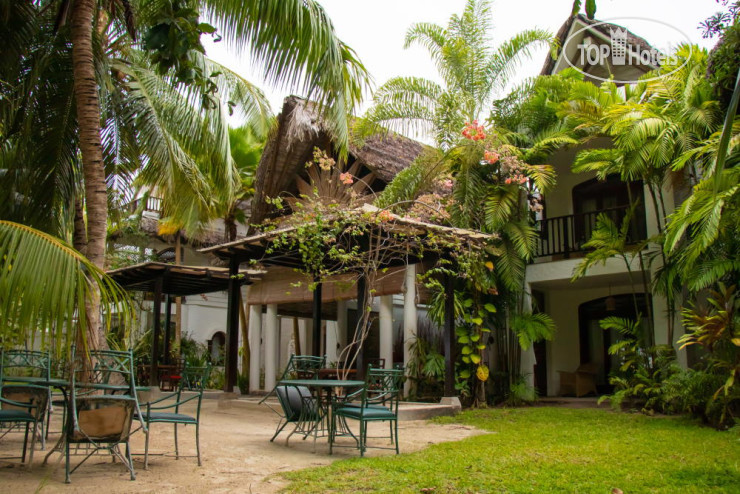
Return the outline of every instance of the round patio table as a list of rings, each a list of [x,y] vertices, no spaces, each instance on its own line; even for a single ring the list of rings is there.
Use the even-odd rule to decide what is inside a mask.
[[[319,379],[294,379],[290,380],[282,380],[277,384],[288,386],[304,386],[316,393],[317,402],[319,403],[319,411],[315,422],[312,427],[314,434],[314,451],[319,429],[325,420],[327,420],[327,426],[329,441],[333,440],[333,431],[329,430],[331,427],[331,410],[332,396],[335,389],[347,389],[358,388],[364,386],[366,382],[359,380]]]

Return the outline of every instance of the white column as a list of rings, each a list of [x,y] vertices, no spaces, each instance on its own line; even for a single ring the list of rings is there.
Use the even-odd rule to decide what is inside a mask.
[[[333,363],[337,361],[337,343],[338,339],[337,330],[337,323],[334,321],[326,321],[326,348],[327,364]]]
[[[416,265],[408,265],[406,268],[404,286],[404,318],[403,323],[404,333],[403,340],[404,370],[411,359],[411,347],[416,339],[418,316],[417,318],[416,295]],[[404,395],[408,396],[411,384],[410,380],[406,379],[404,383]]]
[[[262,356],[261,348],[262,332],[262,305],[251,305],[249,308],[249,338],[250,350],[249,389],[250,393],[260,389],[261,356]]]
[[[393,295],[385,295],[380,297],[379,318],[379,323],[380,343],[379,348],[380,358],[385,359],[385,367],[389,369],[393,367],[393,321],[392,317],[393,307]]]
[[[526,350],[521,350],[520,369],[521,375],[525,378],[527,385],[533,388],[534,386],[534,368],[536,361],[533,345]],[[532,303],[530,295],[531,291],[531,285],[527,284],[526,290],[523,296],[523,307],[524,311],[532,311]]]
[[[265,351],[265,389],[270,390],[274,388],[276,383],[277,363],[277,342],[279,334],[279,322],[277,314],[277,304],[268,304],[265,315],[266,323],[264,331]]]
[[[312,319],[303,319],[304,325],[304,340],[305,344],[301,348],[303,355],[312,355],[313,341],[313,323]]]
[[[337,339],[337,343],[339,347],[337,351],[337,355],[339,358],[340,352],[347,346],[347,303],[344,299],[340,301],[337,301],[337,319],[336,323]]]

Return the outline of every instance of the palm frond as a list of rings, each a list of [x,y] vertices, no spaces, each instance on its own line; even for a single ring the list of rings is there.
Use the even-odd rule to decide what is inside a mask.
[[[73,342],[79,328],[86,328],[86,318],[85,303],[97,292],[100,297],[106,326],[110,326],[114,311],[120,324],[126,325],[131,322],[131,303],[127,294],[103,272],[70,246],[59,239],[24,225],[0,220],[0,336],[5,344],[13,343],[20,344],[38,337],[45,342],[53,337],[57,345]]]
[[[264,0],[245,2],[237,0],[203,0],[204,11],[224,35],[224,40],[239,53],[249,52],[252,58],[262,69],[268,82],[285,87],[299,88],[308,99],[316,99],[330,123],[340,148],[345,150],[349,140],[349,124],[347,118],[362,98],[362,93],[371,77],[352,49],[338,39],[331,21],[320,4],[313,0],[283,0],[279,2]]]
[[[553,34],[547,30],[537,29],[530,30],[522,31],[500,45],[492,55],[486,71],[491,80],[494,87],[498,89],[503,89],[509,81],[523,61],[527,58],[531,58],[532,50],[542,47],[551,46],[553,42]]]

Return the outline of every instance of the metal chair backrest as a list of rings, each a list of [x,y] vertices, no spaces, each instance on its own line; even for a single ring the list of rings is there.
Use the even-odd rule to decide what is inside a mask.
[[[73,385],[79,388],[101,389],[113,392],[120,392],[134,397],[136,381],[133,366],[133,355],[131,351],[100,350],[94,350],[89,352],[90,365],[86,366],[78,360],[72,373]]]
[[[362,391],[361,402],[361,407],[366,407],[372,405],[380,405],[388,408],[395,413],[398,408],[401,384],[404,374],[402,369],[378,369],[370,367],[367,374],[365,385]]]
[[[48,406],[49,395],[47,387],[29,384],[11,384],[3,386],[0,392],[0,396],[5,400],[0,407],[5,410],[22,410],[31,414],[36,421],[40,421],[43,417]]]
[[[288,363],[280,379],[280,380],[293,379],[309,379],[318,378],[318,371],[326,366],[326,356],[318,357],[319,356],[298,355],[292,354]]]
[[[95,395],[93,396],[76,396],[72,401],[72,419],[73,427],[67,428],[67,440],[76,443],[84,442],[99,443],[118,443],[126,440],[130,434],[133,415],[136,408],[136,402],[134,398],[129,396],[103,395]]]
[[[206,366],[200,367],[192,367],[185,364],[180,373],[180,389],[190,391],[203,391],[207,386],[212,368],[209,362]]]
[[[299,419],[305,405],[304,400],[313,398],[310,391],[306,386],[292,386],[280,385],[275,388],[278,400],[283,410],[286,422],[293,422]]]
[[[9,377],[36,377],[50,379],[51,359],[48,351],[21,350],[2,350],[2,354],[0,357],[0,377],[7,379]]]

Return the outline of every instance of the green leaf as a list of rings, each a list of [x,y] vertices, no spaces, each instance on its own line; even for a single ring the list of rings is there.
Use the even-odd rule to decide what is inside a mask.
[[[213,26],[207,23],[202,23],[198,24],[197,29],[203,33],[209,34],[213,34],[216,30],[217,29]]]
[[[458,337],[458,341],[459,343],[466,344],[471,342],[471,338],[468,336],[466,335]]]
[[[459,377],[463,379],[467,379],[471,377],[472,374],[471,374],[470,370],[466,369],[464,369],[459,373]]]
[[[471,362],[475,364],[476,364],[480,363],[481,359],[482,358],[478,355],[476,354],[471,354],[470,357]]]
[[[483,319],[479,317],[476,317],[471,319],[471,322],[476,325],[480,325],[483,323]]]
[[[592,20],[593,20],[596,12],[596,1],[594,0],[586,0],[586,13],[588,18]]]
[[[473,348],[470,346],[466,345],[462,347],[461,353],[464,355],[469,355],[473,352]]]
[[[497,311],[496,307],[492,304],[490,303],[486,303],[484,306],[485,310],[486,310],[491,313],[496,313]]]
[[[462,359],[463,362],[467,364],[468,364],[472,361],[471,360],[469,356],[463,356]]]

